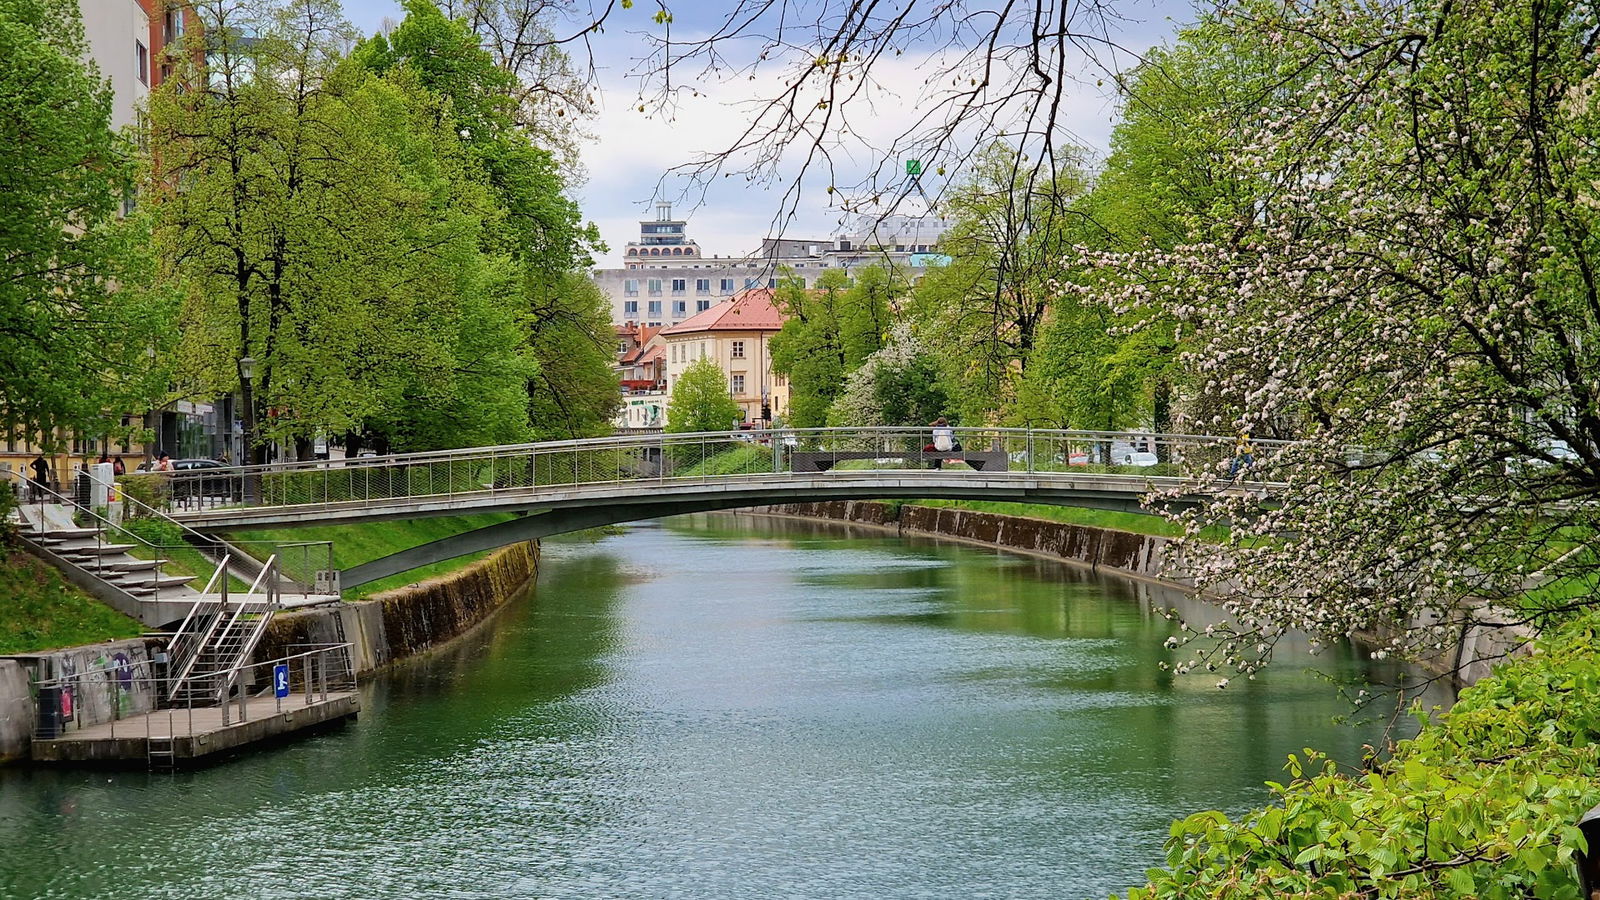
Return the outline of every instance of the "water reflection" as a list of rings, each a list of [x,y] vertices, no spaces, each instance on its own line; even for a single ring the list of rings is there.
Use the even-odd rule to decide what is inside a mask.
[[[1201,808],[1241,809],[1265,801],[1264,780],[1280,777],[1284,755],[1309,744],[1353,760],[1378,729],[1332,727],[1341,706],[1328,686],[1291,658],[1259,679],[1216,691],[1213,677],[1175,677],[1156,666],[1170,624],[1156,610],[1177,605],[1196,617],[1211,611],[1160,587],[1103,579],[1050,562],[789,521],[699,517],[634,527],[618,538],[548,542],[539,587],[468,638],[370,682],[361,721],[342,731],[192,775],[0,772],[0,895],[24,897],[665,897],[1048,897],[1099,896],[1137,881],[1158,858],[1170,819]],[[1343,649],[1316,661],[1344,678],[1368,671],[1361,654]]]

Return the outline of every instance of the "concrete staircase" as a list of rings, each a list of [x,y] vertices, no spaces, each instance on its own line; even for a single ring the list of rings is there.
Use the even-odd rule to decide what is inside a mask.
[[[167,561],[158,557],[160,548],[144,547],[131,543],[119,543],[108,537],[99,523],[82,527],[73,521],[72,508],[64,504],[27,503],[20,508],[19,534],[37,546],[139,600],[194,602],[201,595],[190,586],[195,576],[167,573],[163,567]]]

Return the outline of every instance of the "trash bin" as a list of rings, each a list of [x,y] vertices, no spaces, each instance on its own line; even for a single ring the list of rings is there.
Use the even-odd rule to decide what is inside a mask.
[[[58,686],[41,686],[38,693],[38,717],[36,737],[42,739],[50,739],[59,736],[63,731],[62,702],[62,688]]]

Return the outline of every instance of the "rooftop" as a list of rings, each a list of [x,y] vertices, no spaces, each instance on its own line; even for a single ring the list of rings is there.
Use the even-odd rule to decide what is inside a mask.
[[[774,304],[775,290],[768,288],[752,288],[738,292],[729,300],[713,306],[673,326],[663,329],[661,333],[668,336],[717,331],[780,330],[786,317]]]

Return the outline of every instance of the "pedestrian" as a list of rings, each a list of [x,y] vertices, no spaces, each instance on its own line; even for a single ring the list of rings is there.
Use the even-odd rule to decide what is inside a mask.
[[[31,481],[34,499],[43,500],[48,486],[50,470],[48,462],[41,452],[30,464],[32,474]]]
[[[957,452],[961,451],[962,447],[955,439],[954,429],[949,424],[946,418],[941,416],[937,418],[930,424],[932,441],[923,448],[924,453],[932,452],[936,453]],[[932,469],[942,469],[943,457],[936,457],[931,464]]]
[[[163,452],[159,454],[153,469],[156,472],[171,472],[175,470],[172,462],[167,453]]]
[[[121,476],[126,474],[124,460],[120,456],[112,459],[113,471],[114,476]]]
[[[1230,480],[1235,480],[1242,469],[1252,467],[1254,462],[1253,445],[1248,431],[1241,431],[1236,439],[1235,452],[1230,467],[1229,476]]]

